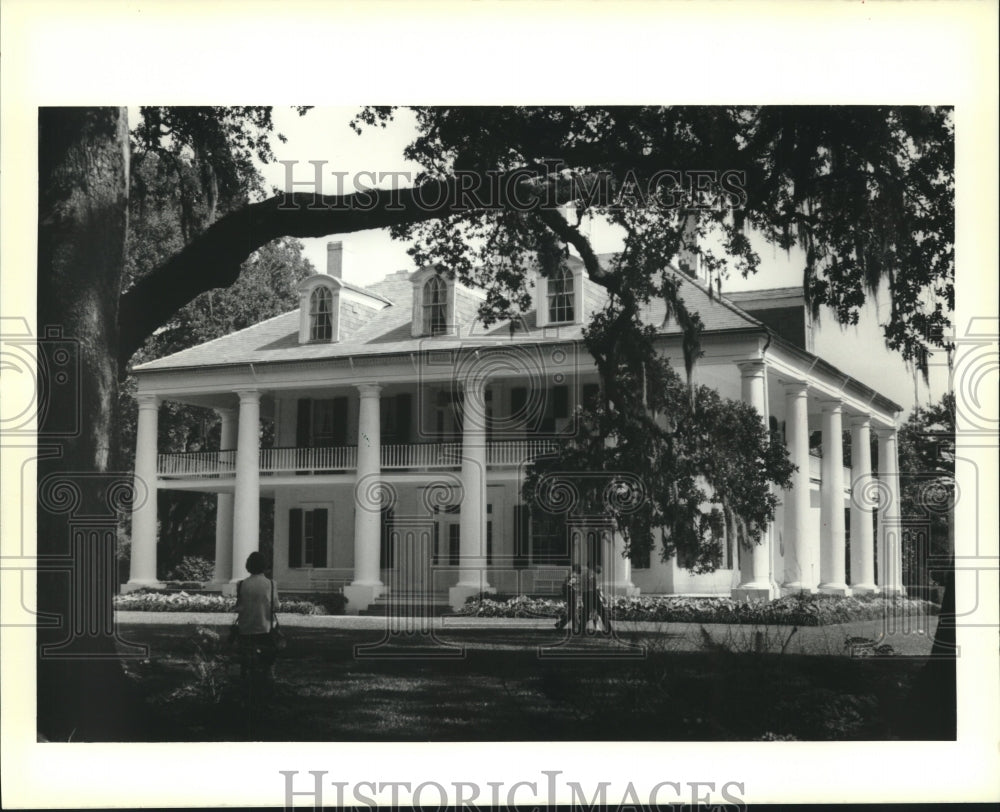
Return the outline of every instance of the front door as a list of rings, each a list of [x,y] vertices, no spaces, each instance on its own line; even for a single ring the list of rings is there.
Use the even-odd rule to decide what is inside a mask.
[[[432,589],[431,576],[431,567],[433,524],[426,522],[408,524],[394,523],[389,531],[390,541],[393,547],[395,568],[390,573],[390,594],[397,596],[408,596],[425,593]]]

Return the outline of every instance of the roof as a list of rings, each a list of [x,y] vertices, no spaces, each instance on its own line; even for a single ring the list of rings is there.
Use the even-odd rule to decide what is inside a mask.
[[[368,321],[337,343],[299,343],[299,308],[244,329],[182,351],[134,367],[136,372],[251,363],[256,364],[365,355],[407,353],[435,347],[446,348],[479,340],[492,343],[498,338],[510,339],[513,334],[524,342],[582,340],[583,324],[543,328],[537,327],[534,309],[520,318],[512,334],[509,320],[486,327],[478,322],[476,313],[481,298],[472,292],[458,290],[458,336],[413,337],[411,327],[413,286],[410,281],[412,273],[398,271],[360,291],[390,302],[390,306],[373,313]],[[706,332],[753,329],[765,329],[761,323],[730,302],[711,295],[704,286],[678,273],[681,295],[689,309],[699,312]],[[679,335],[682,331],[673,319],[665,323],[666,306],[662,300],[655,300],[644,307],[643,320],[657,327],[662,335]],[[583,276],[585,313],[601,308],[608,298],[605,289]]]

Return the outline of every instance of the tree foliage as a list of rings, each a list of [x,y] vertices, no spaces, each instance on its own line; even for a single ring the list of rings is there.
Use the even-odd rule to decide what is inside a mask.
[[[855,323],[864,300],[887,279],[894,308],[885,333],[886,343],[926,372],[927,346],[942,344],[953,300],[953,132],[950,111],[942,109],[872,108],[423,107],[415,109],[419,133],[404,153],[423,167],[422,183],[470,173],[515,172],[521,167],[546,166],[545,183],[528,182],[530,204],[517,209],[474,206],[441,218],[398,224],[393,235],[413,241],[411,253],[418,266],[435,265],[488,292],[479,314],[488,323],[528,309],[530,270],[550,277],[576,250],[591,280],[607,290],[607,303],[586,328],[586,343],[601,376],[601,405],[582,419],[595,433],[594,442],[564,446],[552,465],[565,471],[620,470],[636,472],[650,485],[645,508],[619,517],[623,533],[642,548],[657,529],[662,531],[665,555],[680,547],[697,559],[699,505],[714,499],[723,503],[728,524],[748,527],[751,541],[773,516],[772,484],[787,484],[789,469],[779,450],[768,450],[764,427],[741,422],[738,404],[717,402],[703,389],[683,399],[656,360],[655,331],[643,322],[643,309],[655,298],[684,331],[684,363],[689,375],[698,356],[701,320],[680,295],[679,279],[695,271],[691,263],[677,269],[680,256],[698,256],[715,292],[731,272],[754,274],[760,261],[746,235],[751,227],[782,248],[804,248],[803,287],[810,306],[831,305],[841,323]],[[624,250],[602,263],[580,226],[584,217],[596,217],[621,231]],[[354,122],[357,129],[386,123],[394,115],[391,108],[366,108]],[[740,470],[760,470],[752,489],[733,488],[725,462]],[[687,443],[713,424],[719,436],[692,449]],[[656,420],[666,414],[670,428]]]
[[[220,216],[247,203],[250,197],[264,193],[256,162],[273,160],[269,138],[272,134],[271,108],[143,108],[131,138],[130,215],[125,267],[126,286],[130,286],[182,250]],[[162,357],[240,330],[297,307],[296,283],[316,270],[302,254],[302,246],[295,238],[280,238],[261,247],[243,262],[238,279],[229,287],[206,290],[161,324],[132,358],[133,365]],[[193,550],[210,556],[214,544],[215,500],[211,494],[162,490],[157,494],[159,520],[158,567],[163,574]],[[160,406],[158,448],[163,452],[191,452],[219,446],[219,417],[214,411],[171,401]],[[135,379],[130,374],[121,383],[118,395],[119,421],[119,467],[126,471],[133,467],[136,422]]]
[[[949,516],[955,506],[955,437],[956,403],[954,393],[947,393],[936,403],[926,407],[916,407],[898,433],[900,512],[904,519],[926,522],[927,546],[917,544],[918,535],[912,528],[903,534],[904,571],[909,574],[910,583],[917,583],[926,574],[938,582],[943,582],[944,563],[954,554],[954,542],[949,525]]]

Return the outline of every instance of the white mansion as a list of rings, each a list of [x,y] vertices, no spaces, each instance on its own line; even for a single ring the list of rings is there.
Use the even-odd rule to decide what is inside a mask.
[[[902,590],[896,467],[896,425],[901,407],[814,353],[814,325],[798,289],[774,289],[712,298],[700,284],[684,279],[681,294],[706,325],[694,378],[725,396],[749,401],[784,438],[797,471],[762,545],[742,550],[716,522],[718,570],[696,575],[676,559],[626,559],[619,541],[596,516],[577,523],[528,508],[520,495],[526,463],[574,431],[573,410],[597,383],[596,369],[581,340],[583,326],[603,301],[603,290],[590,282],[576,260],[560,278],[533,280],[536,309],[517,321],[484,328],[475,320],[481,294],[427,270],[395,273],[366,289],[342,280],[342,244],[329,243],[327,270],[300,283],[300,308],[199,346],[136,367],[139,406],[135,475],[148,494],[134,506],[130,579],[125,589],[156,585],[156,489],[194,490],[218,494],[214,587],[230,592],[260,537],[260,499],[274,500],[273,574],[282,591],[343,590],[352,613],[393,595],[421,595],[457,606],[475,592],[553,593],[575,555],[601,563],[615,593],[731,594],[758,598],[800,590],[836,593]],[[216,409],[222,418],[220,450],[160,455],[157,448],[158,407],[167,400]],[[662,353],[681,365],[681,331],[654,302],[645,316],[659,329]],[[851,430],[852,468],[843,468],[842,430]],[[274,447],[261,447],[261,419],[273,421]],[[872,479],[871,432],[877,433],[880,483]],[[822,458],[809,452],[822,436]]]

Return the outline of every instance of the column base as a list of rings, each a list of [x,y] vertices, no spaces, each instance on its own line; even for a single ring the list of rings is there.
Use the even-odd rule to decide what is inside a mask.
[[[879,588],[873,584],[851,584],[851,591],[853,595],[873,595],[879,593]]]
[[[819,592],[826,595],[843,596],[849,596],[853,594],[851,589],[845,583],[834,583],[830,584],[820,584],[818,588]]]
[[[611,596],[618,597],[637,597],[640,593],[640,588],[631,583],[622,583],[620,584],[612,584],[608,590]]]
[[[780,590],[780,595],[785,596],[803,593],[808,594],[815,594],[817,588],[800,582],[790,582],[781,585]]]
[[[469,597],[478,595],[482,593],[492,594],[496,594],[496,589],[488,584],[484,585],[475,584],[475,585],[459,584],[449,589],[448,597],[448,601],[451,607],[455,611],[460,611]]]
[[[775,597],[775,592],[770,585],[762,585],[749,584],[736,587],[731,590],[731,598],[735,600],[747,602],[768,601]]]
[[[203,584],[202,589],[207,592],[219,592],[225,594],[225,590],[229,583],[228,581],[211,581]]]
[[[345,610],[346,614],[355,615],[369,607],[381,595],[385,588],[382,583],[375,584],[352,584],[344,586],[343,590],[347,603]]]
[[[125,594],[143,589],[165,589],[165,583],[154,580],[131,580],[123,585],[122,583],[120,590],[121,594]]]
[[[885,595],[891,596],[906,597],[906,591],[904,587],[898,586],[885,586],[883,587],[879,587],[879,593]]]

